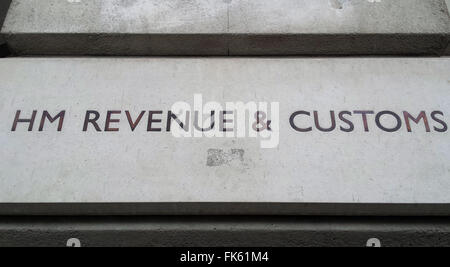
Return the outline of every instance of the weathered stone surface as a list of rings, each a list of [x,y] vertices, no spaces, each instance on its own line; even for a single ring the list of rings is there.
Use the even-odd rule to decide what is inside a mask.
[[[117,55],[279,55],[346,54],[442,54],[449,42],[449,19],[444,0],[385,0],[379,1],[357,0],[283,0],[279,1],[263,0],[256,1],[228,0],[197,0],[193,1],[173,0],[168,1],[150,0],[96,0],[92,1],[78,0],[49,0],[44,2],[36,0],[14,0],[2,31],[16,54]]]
[[[450,190],[450,139],[443,123],[449,123],[450,105],[448,101],[450,58],[312,59],[229,59],[219,58],[197,59],[139,58],[123,59],[79,58],[11,58],[0,60],[0,190],[0,214],[83,213],[83,203],[94,203],[89,214],[105,212],[101,205],[109,205],[106,214],[166,214],[169,210],[176,214],[237,214],[320,214],[320,207],[327,214],[449,215]],[[194,94],[202,94],[204,103],[214,100],[224,106],[226,102],[269,102],[270,106],[279,102],[279,117],[270,112],[272,138],[276,136],[279,122],[279,144],[273,148],[261,149],[261,138],[177,137],[172,135],[177,124],[167,133],[165,117],[175,102],[184,101],[193,106]],[[57,132],[58,120],[51,124],[48,119],[40,132],[41,117],[45,109],[54,117],[59,111],[67,110],[61,132]],[[83,132],[86,110],[99,111],[99,133],[91,123]],[[425,110],[429,132],[424,121],[410,122],[410,133],[402,111],[408,111],[414,116]],[[376,124],[376,114],[386,110],[394,111],[400,118],[400,128],[393,132],[387,132],[398,124],[390,114],[378,121],[387,131]],[[14,132],[13,123],[19,109],[21,119],[31,117],[33,109],[38,112],[31,132],[27,123],[19,122]],[[328,133],[314,125],[313,111],[318,111],[318,119],[322,128],[331,127],[330,110],[335,111],[336,127]],[[125,112],[130,111],[133,124],[141,110],[146,113],[133,132]],[[121,121],[106,125],[105,118],[108,110],[122,111],[110,117]],[[367,115],[367,132],[361,116],[355,110],[372,110],[375,114]],[[297,111],[309,111],[312,116],[300,115],[293,120],[294,126],[290,125],[289,118]],[[148,127],[149,111],[164,111],[154,116],[152,126]],[[298,132],[294,127],[312,127],[310,132]],[[349,126],[338,114],[352,121],[355,129]],[[63,211],[57,205],[64,205],[73,207]],[[54,208],[38,207],[47,202]],[[119,128],[119,132],[104,132],[114,128]],[[191,203],[190,209],[183,211],[182,207]],[[152,131],[161,126],[161,132]]]

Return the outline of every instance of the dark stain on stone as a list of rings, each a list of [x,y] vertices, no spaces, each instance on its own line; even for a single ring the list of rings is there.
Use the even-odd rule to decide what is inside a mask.
[[[244,160],[244,153],[245,153],[244,149],[233,149],[226,151],[222,149],[210,149],[208,150],[207,159],[207,166],[212,167],[222,166],[223,165],[228,164],[235,161],[239,162],[243,162]]]

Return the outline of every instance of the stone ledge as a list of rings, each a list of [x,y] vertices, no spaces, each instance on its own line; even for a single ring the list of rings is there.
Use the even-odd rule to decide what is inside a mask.
[[[383,246],[448,246],[450,238],[450,222],[448,218],[384,218],[380,217],[368,218],[349,217],[345,218],[326,217],[229,217],[115,217],[111,218],[93,217],[2,217],[0,221],[0,246],[46,246],[65,247],[69,238],[78,238],[82,246],[88,247],[117,246],[169,246],[181,247],[192,246],[215,247],[247,247],[270,247],[333,246],[344,246],[365,247],[368,240],[372,238],[378,238]]]
[[[401,55],[409,54],[420,55],[442,55],[449,42],[449,19],[444,0],[386,0],[372,3],[366,0],[317,0],[247,1],[233,0],[184,1],[178,0],[166,1],[148,0],[122,1],[64,1],[50,0],[45,2],[34,0],[28,1],[14,0],[2,30],[14,52],[18,55],[222,55]]]
[[[431,34],[427,35],[415,34],[354,34],[349,35],[336,34],[328,35],[318,34],[296,35],[262,35],[222,34],[218,35],[202,34],[165,35],[125,34],[36,34],[8,34],[4,35],[10,47],[15,55],[33,55],[62,56],[67,55],[104,56],[251,56],[284,56],[307,55],[311,56],[368,55],[428,55],[439,56],[443,54],[448,42],[448,36],[441,34]]]
[[[123,216],[148,215],[203,215],[268,215],[285,216],[290,215],[313,216],[435,216],[450,216],[450,204],[376,204],[360,203],[356,204],[350,203],[205,203],[189,203],[184,203],[18,203],[14,204],[10,203],[0,203],[0,216],[22,216],[26,215],[33,216],[114,216],[118,215]]]

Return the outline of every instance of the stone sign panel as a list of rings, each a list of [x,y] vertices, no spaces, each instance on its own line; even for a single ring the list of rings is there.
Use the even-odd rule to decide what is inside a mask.
[[[84,204],[103,205],[112,213],[127,212],[114,210],[115,205],[128,205],[133,212],[140,213],[132,207],[149,207],[148,213],[189,212],[181,207],[196,207],[195,213],[252,213],[250,203],[259,204],[258,213],[275,213],[303,214],[310,204],[336,208],[336,213],[357,213],[359,205],[380,205],[406,207],[411,214],[425,212],[420,205],[429,205],[428,213],[447,214],[450,201],[450,141],[448,128],[450,121],[450,59],[369,58],[365,59],[237,58],[148,58],[144,59],[84,58],[11,58],[0,61],[0,214],[18,213],[32,206],[50,205],[46,213],[60,205],[74,205],[75,214]],[[355,209],[343,209],[349,204]]]

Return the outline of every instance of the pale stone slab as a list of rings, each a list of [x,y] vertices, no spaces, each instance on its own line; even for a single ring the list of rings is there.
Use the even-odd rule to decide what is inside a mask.
[[[444,126],[430,116],[433,111],[443,112],[437,117],[449,124],[450,104],[448,99],[450,58],[332,59],[280,59],[210,58],[206,59],[134,58],[12,58],[0,60],[0,200],[1,214],[17,214],[41,203],[56,205],[47,209],[49,213],[82,214],[83,203],[99,203],[97,208],[90,206],[90,213],[101,214],[105,205],[109,214],[171,213],[222,214],[244,213],[253,214],[255,205],[260,214],[320,214],[320,210],[312,210],[312,203],[331,214],[370,214],[369,205],[375,206],[372,214],[416,214],[449,215],[450,191],[450,140],[448,131],[438,132]],[[194,94],[202,94],[204,102],[253,101],[280,102],[279,125],[280,133],[279,146],[263,149],[258,138],[176,138],[164,129],[166,113],[176,101],[193,102]],[[388,109],[402,116],[402,110],[417,116],[421,110],[426,112],[430,128],[427,133],[423,120],[417,124],[411,121],[412,132],[408,132],[404,118],[401,128],[395,132],[385,132],[375,125],[375,115],[368,115],[369,132],[365,132],[361,115],[345,116],[354,122],[354,132],[344,132],[339,128],[349,126],[337,118],[337,128],[330,132],[320,132],[314,125],[313,117],[303,116],[295,117],[295,126],[315,128],[308,132],[296,132],[289,122],[292,112],[301,111],[319,111],[322,128],[330,125],[330,111],[373,110],[377,113]],[[161,132],[147,132],[147,112],[133,133],[125,115],[127,109],[135,120],[140,111],[163,110]],[[42,132],[38,131],[43,110],[48,110],[52,116],[63,109],[67,112],[61,132],[57,131],[58,121],[51,124],[47,121]],[[92,125],[83,133],[86,110],[99,110],[101,132],[97,132]],[[16,130],[11,130],[17,110],[21,110],[20,118],[30,117],[33,110],[37,110],[36,122],[30,133],[26,123],[18,123]],[[112,117],[121,121],[110,125],[119,128],[120,132],[103,132],[107,110],[119,110],[123,113]],[[381,121],[386,128],[396,124],[387,116]],[[67,210],[57,210],[58,203],[66,205]],[[183,212],[182,205],[193,205]],[[39,214],[47,212],[41,207]]]
[[[239,0],[170,0],[166,1],[152,0],[14,0],[2,31],[16,54],[115,55],[244,55],[355,54],[442,54],[449,42],[450,23],[444,0],[282,0],[278,1],[266,0],[251,1]]]

